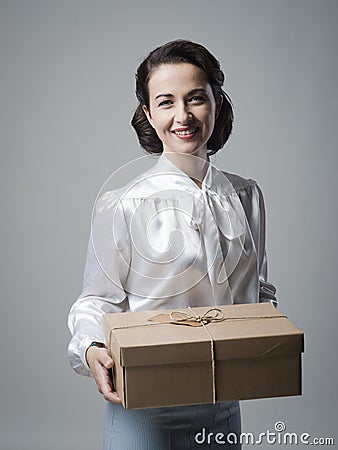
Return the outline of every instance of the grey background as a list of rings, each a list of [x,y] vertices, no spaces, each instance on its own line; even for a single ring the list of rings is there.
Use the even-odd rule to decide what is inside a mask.
[[[184,0],[131,2],[63,0],[0,0],[0,113],[2,218],[1,223],[1,383],[0,448],[6,450],[100,449],[104,404],[92,380],[73,374],[66,358],[66,349],[69,339],[66,321],[69,308],[80,292],[92,205],[103,182],[119,166],[143,154],[129,124],[136,101],[134,97],[134,72],[141,60],[154,47],[172,39],[187,38],[203,43],[218,57],[227,76],[226,89],[234,101],[236,117],[235,130],[227,149],[218,154],[215,162],[220,168],[256,179],[264,191],[268,217],[268,250],[271,281],[277,285],[280,309],[306,333],[306,351],[304,357],[304,393],[302,397],[242,402],[243,429],[257,434],[273,428],[277,419],[285,422],[287,431],[308,432],[315,436],[335,436],[337,421],[337,324],[337,201],[337,59],[336,55],[338,2],[328,0],[232,0]]]

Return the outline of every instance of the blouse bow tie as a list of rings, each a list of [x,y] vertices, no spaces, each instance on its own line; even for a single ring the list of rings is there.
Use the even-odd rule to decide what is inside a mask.
[[[200,229],[203,227],[206,211],[208,207],[218,227],[222,233],[228,240],[232,240],[241,236],[245,233],[245,222],[243,209],[239,199],[236,193],[231,194],[233,195],[225,194],[222,197],[211,188],[207,188],[206,191],[200,191],[194,195],[192,200],[190,196],[185,199],[185,210],[187,214],[189,226],[196,229]]]

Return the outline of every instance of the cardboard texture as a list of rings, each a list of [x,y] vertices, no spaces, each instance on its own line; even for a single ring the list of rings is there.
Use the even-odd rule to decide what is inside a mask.
[[[259,303],[223,306],[217,306],[225,320],[207,323],[203,326],[187,326],[189,321],[169,323],[172,310],[129,312],[104,315],[104,330],[108,346],[115,361],[114,370],[114,379],[115,387],[126,409],[208,403],[216,401],[226,401],[300,395],[302,382],[301,355],[304,349],[304,337],[302,332],[281,313],[269,303]],[[200,317],[214,307],[200,307],[178,310],[184,314]],[[197,322],[193,317],[189,322]]]

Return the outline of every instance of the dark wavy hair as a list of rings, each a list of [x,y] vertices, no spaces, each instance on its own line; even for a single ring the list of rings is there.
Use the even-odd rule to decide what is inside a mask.
[[[141,146],[149,153],[163,153],[163,145],[156,132],[149,122],[143,110],[143,104],[149,109],[149,99],[148,82],[153,71],[161,65],[166,64],[189,63],[198,67],[203,70],[206,75],[213,92],[216,103],[222,95],[223,101],[218,117],[215,121],[214,130],[207,143],[208,155],[214,154],[225,145],[232,131],[234,117],[231,99],[222,89],[225,77],[220,67],[219,61],[202,45],[186,40],[181,39],[166,43],[152,51],[143,61],[138,68],[136,74],[136,96],[139,102],[132,119],[131,123],[137,134]]]

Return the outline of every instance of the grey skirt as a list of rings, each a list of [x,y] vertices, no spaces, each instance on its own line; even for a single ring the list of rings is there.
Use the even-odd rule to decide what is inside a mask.
[[[214,404],[206,404],[159,408],[152,408],[133,410],[125,410],[122,406],[107,402],[105,415],[104,434],[104,443],[103,450],[179,450],[183,449],[240,450],[239,438],[241,431],[240,407],[238,402],[221,402]]]

